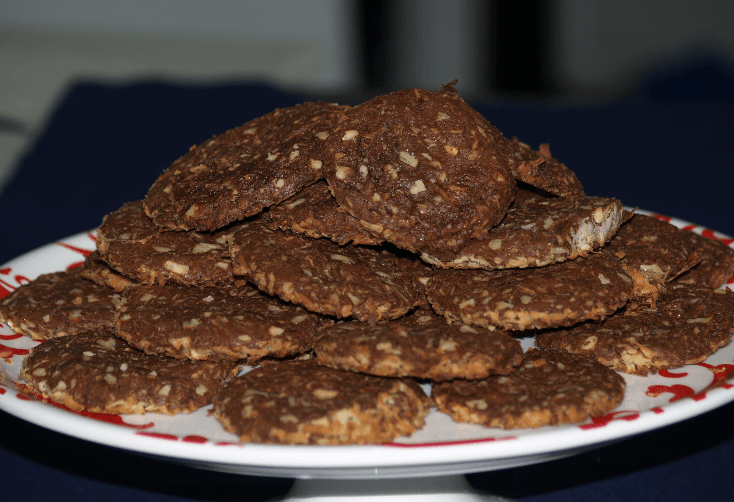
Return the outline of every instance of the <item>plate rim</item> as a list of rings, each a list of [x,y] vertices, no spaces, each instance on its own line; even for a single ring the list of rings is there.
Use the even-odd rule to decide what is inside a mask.
[[[661,404],[660,411],[650,409],[638,412],[635,418],[613,419],[598,427],[590,425],[585,429],[579,424],[543,428],[527,435],[471,440],[456,440],[423,444],[389,443],[374,445],[346,445],[332,446],[255,444],[251,443],[202,441],[195,437],[180,437],[158,433],[147,434],[143,431],[90,418],[61,409],[56,405],[26,398],[10,399],[22,393],[11,383],[0,381],[0,409],[20,419],[60,433],[99,444],[163,458],[170,461],[187,463],[195,467],[270,476],[324,478],[390,476],[392,471],[398,475],[445,473],[450,467],[461,473],[500,469],[550,460],[566,453],[629,438],[696,417],[734,401],[734,374],[704,390],[704,397],[696,400],[688,398]],[[12,268],[23,262],[34,262],[52,255],[56,260],[61,246],[68,247],[73,254],[75,243],[86,243],[88,248],[96,230],[88,230],[41,246],[0,265],[0,269]],[[731,237],[699,225],[650,211],[637,209],[637,213],[657,216],[679,227],[686,227],[698,233],[709,231],[717,238],[727,239]]]

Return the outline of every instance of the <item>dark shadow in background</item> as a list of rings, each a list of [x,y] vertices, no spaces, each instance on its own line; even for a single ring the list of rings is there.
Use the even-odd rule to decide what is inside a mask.
[[[487,1],[477,22],[485,24],[490,35],[485,42],[490,46],[486,48],[487,60],[478,62],[484,69],[481,73],[484,90],[482,94],[497,93],[511,97],[536,99],[544,97],[554,90],[548,69],[553,57],[551,42],[554,10],[552,2],[545,0]],[[396,17],[397,13],[388,0],[359,0],[357,9],[363,76],[367,93],[378,94],[395,89],[391,82],[389,61],[394,39],[393,32],[401,27],[401,20]]]
[[[499,1],[491,3],[494,9],[493,13],[495,40],[494,47],[495,51],[493,80],[494,88],[500,92],[518,96],[527,94],[540,98],[552,90],[549,80],[548,66],[551,61],[551,23],[553,11],[551,2],[539,0],[521,0],[506,2]]]

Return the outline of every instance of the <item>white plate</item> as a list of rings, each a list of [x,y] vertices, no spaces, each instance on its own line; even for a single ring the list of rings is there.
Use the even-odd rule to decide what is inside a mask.
[[[450,475],[507,468],[555,459],[700,415],[734,400],[734,343],[722,348],[704,362],[646,377],[624,375],[627,385],[626,397],[620,406],[610,415],[583,424],[508,431],[455,423],[449,417],[434,410],[428,417],[426,427],[412,436],[387,444],[364,446],[284,446],[239,443],[234,435],[227,433],[209,413],[210,406],[189,415],[94,415],[74,413],[48,403],[30,399],[15,389],[23,354],[36,343],[2,325],[0,329],[0,409],[27,421],[66,434],[98,443],[209,469],[247,474],[301,478],[381,478]],[[31,278],[80,263],[94,247],[94,232],[87,232],[45,246],[0,266],[0,298]],[[731,238],[671,217],[672,224],[722,239],[731,245]],[[524,339],[525,348],[532,344],[532,339]]]

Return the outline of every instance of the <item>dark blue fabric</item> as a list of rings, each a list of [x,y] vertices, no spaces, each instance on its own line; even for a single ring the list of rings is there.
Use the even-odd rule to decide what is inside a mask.
[[[636,97],[626,101],[601,106],[580,108],[500,106],[476,106],[487,118],[509,136],[514,136],[536,148],[542,143],[549,143],[552,154],[576,172],[589,195],[615,197],[630,206],[636,206],[711,227],[728,234],[734,233],[734,222],[729,216],[731,190],[734,180],[734,103],[655,102],[641,97]]]
[[[191,87],[152,83],[118,86],[83,82],[71,87],[0,197],[0,263],[53,240],[98,226],[103,216],[127,201],[142,198],[159,173],[192,145],[271,110],[308,99],[254,83]],[[712,75],[704,71],[687,83],[650,83],[633,99],[592,107],[559,107],[499,102],[473,104],[502,130],[536,147],[541,143],[550,143],[552,153],[576,172],[590,195],[616,196],[626,204],[677,216],[734,236],[734,223],[729,200],[734,174],[734,104],[728,99],[731,80],[719,73],[715,84],[706,84]],[[732,500],[731,468],[734,451],[733,404],[697,418],[576,456],[544,464],[468,476],[474,486],[528,501]],[[70,438],[31,425],[0,412],[0,482],[3,500],[105,501],[266,500],[287,490],[291,482],[200,471]],[[709,88],[718,88],[712,99],[693,99],[691,92]]]

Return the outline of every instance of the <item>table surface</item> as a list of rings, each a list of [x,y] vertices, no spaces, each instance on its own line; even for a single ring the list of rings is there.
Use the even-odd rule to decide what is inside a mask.
[[[130,200],[142,198],[157,175],[193,144],[271,110],[309,99],[262,85],[248,83],[191,87],[152,82],[124,85],[81,82],[71,87],[0,197],[0,263],[59,238],[98,226],[103,216]],[[734,104],[717,95],[677,93],[662,85],[621,102],[591,107],[568,107],[508,102],[472,103],[504,132],[536,147],[541,143],[550,143],[552,153],[575,171],[590,195],[615,197],[625,203],[697,223],[734,236],[734,223],[728,205],[734,178]],[[569,458],[538,465],[467,476],[475,487],[520,500],[535,501],[731,500],[734,492],[730,474],[734,449],[734,428],[730,425],[734,404],[696,418]],[[3,500],[127,500],[166,501],[191,500],[267,500],[288,490],[291,480],[250,477],[197,470],[78,440],[34,426],[0,411],[0,469]]]

